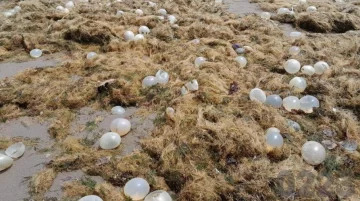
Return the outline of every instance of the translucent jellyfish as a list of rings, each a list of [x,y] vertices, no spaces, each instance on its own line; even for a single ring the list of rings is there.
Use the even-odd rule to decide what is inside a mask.
[[[143,15],[143,11],[140,9],[136,9],[135,12],[138,16],[142,16]]]
[[[235,58],[235,62],[236,60],[239,64],[241,68],[245,67],[247,63],[247,59],[246,58],[242,56],[239,56]]]
[[[158,84],[158,79],[156,77],[152,76],[148,76],[144,78],[142,82],[142,86],[145,87],[150,87],[155,85]]]
[[[175,114],[175,110],[171,107],[167,107],[165,112],[168,117],[172,119],[174,119]]]
[[[162,20],[166,19],[163,17],[165,16],[157,16],[157,19]]]
[[[150,187],[148,183],[145,179],[141,178],[133,178],[125,184],[124,190],[124,194],[129,197],[133,200],[135,200],[135,201],[144,199],[147,194],[149,193],[150,189]]]
[[[238,48],[235,50],[238,54],[242,54],[246,52],[247,51],[243,48]]]
[[[21,7],[19,6],[15,6],[14,9],[16,13],[20,12],[21,11]]]
[[[114,132],[108,132],[101,136],[100,141],[100,147],[107,150],[109,149],[113,149],[119,146],[121,142],[121,138],[119,134]]]
[[[261,18],[265,20],[269,20],[271,16],[272,15],[268,12],[262,12],[260,16]]]
[[[14,15],[15,13],[9,11],[5,11],[4,13],[3,11],[3,15],[6,17],[10,17]]]
[[[127,134],[131,129],[131,124],[127,119],[121,118],[117,118],[113,120],[110,125],[110,130],[113,132],[117,133],[121,136],[123,136]]]
[[[306,4],[307,2],[307,0],[299,0],[299,4]]]
[[[270,95],[266,97],[266,103],[276,108],[280,108],[282,105],[282,99],[279,95],[275,94],[271,95]]]
[[[300,32],[295,32],[297,31],[293,32],[290,32],[289,36],[294,39],[299,39],[302,35],[302,33]]]
[[[316,74],[322,74],[327,70],[329,69],[329,65],[325,62],[324,61],[320,61],[318,62],[314,65],[315,73]]]
[[[293,46],[289,48],[289,53],[294,56],[299,54],[300,52],[300,48],[296,46]]]
[[[195,44],[199,44],[200,43],[200,39],[193,39],[191,42]]]
[[[92,59],[96,57],[97,55],[97,53],[93,52],[89,52],[86,57],[88,59]]]
[[[291,11],[287,8],[280,8],[277,10],[277,14],[279,15],[283,14],[287,14]]]
[[[196,61],[194,62],[196,67],[200,67],[200,65],[201,65],[205,62],[206,62],[207,59],[203,57],[198,57],[194,60]]]
[[[300,65],[299,61],[298,61],[294,59],[289,59],[286,63],[285,61],[284,67],[286,71],[287,72],[291,74],[293,74],[297,73],[300,69],[301,65]]]
[[[291,79],[289,83],[290,86],[294,92],[303,92],[307,86],[307,83],[305,79],[301,77],[295,77]]]
[[[196,79],[193,80],[185,84],[186,88],[190,91],[195,91],[199,89],[199,87],[198,83]]]
[[[153,2],[149,1],[148,4],[149,2],[149,7],[155,7],[157,4]]]
[[[301,130],[301,126],[296,122],[292,120],[288,119],[287,118],[287,123],[289,127],[290,127],[296,131],[300,131]]]
[[[167,11],[164,9],[159,9],[158,12],[160,15],[166,16],[167,15]]]
[[[317,165],[321,163],[325,160],[326,154],[325,148],[320,143],[313,141],[309,141],[305,143],[302,148],[302,156],[305,161],[311,165]]]
[[[301,68],[301,72],[308,75],[313,75],[315,73],[315,69],[311,66],[309,65],[305,65]]]
[[[124,34],[124,40],[126,41],[130,41],[134,40],[134,33],[131,31],[126,31]]]
[[[283,99],[283,104],[284,108],[288,111],[295,110],[299,110],[300,108],[300,101],[297,97],[293,96],[289,96]]]
[[[143,34],[137,34],[136,36],[135,34],[134,41],[138,41],[143,40],[145,39]]]
[[[64,7],[62,6],[58,6],[57,5],[56,10],[61,11],[65,10],[64,9]]]
[[[249,94],[250,100],[260,102],[260,103],[264,103],[266,100],[266,95],[264,91],[258,88],[255,88],[251,90]]]
[[[278,128],[274,127],[271,127],[267,129],[265,133],[267,135],[269,133],[280,133],[280,130]]]
[[[125,113],[126,112],[124,108],[120,106],[116,106],[111,109],[111,114],[116,115],[121,115]]]
[[[185,95],[189,92],[188,91],[184,85],[181,89],[181,95]]]
[[[165,191],[161,190],[157,190],[157,191],[152,192],[145,197],[144,201],[172,201],[172,199],[170,195]]]
[[[174,15],[170,15],[169,14],[168,19],[170,23],[170,24],[174,24],[177,20],[175,16]]]
[[[95,195],[89,195],[84,197],[83,197],[77,201],[103,201],[101,198]]]
[[[41,56],[42,54],[42,50],[38,49],[34,49],[30,51],[30,56],[34,58],[37,58]]]
[[[9,156],[10,157],[15,159],[20,157],[24,154],[25,150],[25,146],[22,142],[18,142],[18,143],[13,144],[6,149],[5,154]]]
[[[71,11],[67,8],[64,8],[63,12],[65,13],[69,13]]]
[[[120,16],[124,14],[125,13],[121,10],[118,10],[116,14],[118,16]]]
[[[274,148],[278,148],[282,147],[283,143],[283,138],[281,134],[279,133],[281,132],[267,132],[266,135],[266,142],[269,147]]]
[[[0,154],[0,171],[4,170],[8,168],[12,165],[13,161],[14,160],[10,157],[6,155],[2,154]]]
[[[303,97],[300,100],[300,109],[307,113],[311,113],[312,112],[314,107],[319,107],[319,101],[316,97],[309,95],[307,95]]]
[[[140,26],[140,28],[138,30],[140,34],[145,34],[143,35],[148,34],[150,33],[150,29],[146,26]]]
[[[342,141],[339,143],[343,149],[344,148],[347,151],[356,151],[358,147],[358,145],[356,141],[351,139],[346,139],[348,140]]]
[[[307,12],[312,13],[317,11],[317,8],[314,6],[309,6],[306,10]]]
[[[169,74],[166,72],[162,70],[160,70],[156,73],[156,77],[157,79],[159,84],[164,84],[168,83],[169,79]]]
[[[74,2],[73,1],[69,1],[65,4],[65,8],[71,9],[75,7]]]

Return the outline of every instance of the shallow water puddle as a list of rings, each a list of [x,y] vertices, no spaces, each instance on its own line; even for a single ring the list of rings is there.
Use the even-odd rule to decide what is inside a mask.
[[[110,125],[112,121],[117,118],[124,118],[128,119],[131,123],[131,131],[126,135],[121,138],[120,151],[119,156],[125,156],[131,153],[136,150],[141,150],[140,140],[149,136],[150,136],[151,132],[155,127],[153,122],[156,118],[156,114],[144,115],[140,115],[136,113],[139,109],[134,107],[125,108],[126,112],[124,115],[113,115],[109,112],[105,111],[95,111],[91,108],[85,107],[80,110],[75,121],[71,124],[71,131],[72,135],[78,138],[85,139],[90,142],[92,141],[95,143],[92,145],[95,149],[99,147],[99,140],[100,136],[107,132],[110,132]]]
[[[253,3],[251,3],[247,0],[225,0],[224,3],[228,8],[228,11],[232,12],[230,13],[238,14],[242,16],[253,13],[261,13],[262,11],[258,5]]]
[[[48,124],[42,124],[29,117],[21,117],[21,118],[13,120],[0,124],[0,137],[19,138],[24,138],[36,141],[35,146],[26,146],[26,150],[23,156],[16,160],[10,168],[4,171],[0,172],[0,181],[4,181],[3,185],[0,185],[0,201],[11,200],[23,200],[30,197],[28,187],[31,176],[40,171],[51,159],[46,151],[49,150],[53,143],[47,131],[48,129]]]
[[[57,59],[52,59],[44,57],[37,58],[39,59],[20,63],[4,63],[0,64],[0,79],[13,76],[22,71],[26,70],[27,69],[40,68],[49,67],[53,67],[60,63],[59,62]]]

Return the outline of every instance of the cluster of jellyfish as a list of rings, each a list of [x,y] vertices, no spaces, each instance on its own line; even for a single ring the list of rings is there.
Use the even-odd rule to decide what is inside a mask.
[[[312,165],[316,165],[320,164],[325,160],[326,156],[326,151],[324,147],[319,143],[315,141],[307,141],[307,142],[303,144],[301,152],[302,157],[308,164]],[[267,146],[271,149],[277,148],[281,148],[283,145],[284,141],[279,129],[274,127],[270,127],[272,128],[267,129],[265,134],[266,142]]]
[[[24,154],[25,150],[25,146],[22,142],[18,142],[18,143],[13,144],[10,146],[5,150],[5,154],[1,154],[0,152],[0,171],[2,171],[11,167],[14,161],[15,160],[19,158]]]

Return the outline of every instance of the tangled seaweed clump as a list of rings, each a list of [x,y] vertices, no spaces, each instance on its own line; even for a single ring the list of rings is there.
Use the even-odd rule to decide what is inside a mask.
[[[106,6],[107,1],[94,0],[87,3],[76,3],[69,13],[56,11],[56,7],[65,2],[48,0],[28,0],[17,2],[22,10],[10,18],[0,16],[0,60],[4,62],[28,60],[31,49],[40,48],[43,56],[58,55],[64,62],[53,68],[38,68],[22,72],[13,77],[0,80],[0,116],[2,121],[24,116],[34,116],[52,121],[48,132],[56,142],[57,154],[44,170],[33,176],[31,180],[31,192],[34,199],[43,200],[57,174],[64,171],[81,170],[89,175],[102,177],[105,181],[90,186],[80,182],[69,182],[64,188],[64,197],[79,198],[89,195],[96,195],[105,200],[127,200],[123,190],[127,181],[137,177],[147,179],[151,190],[166,190],[178,200],[283,200],[293,196],[294,200],[308,199],[317,200],[351,199],[359,196],[360,157],[358,149],[350,152],[339,146],[326,152],[326,157],[322,163],[312,166],[302,159],[302,146],[308,141],[332,140],[337,143],[348,140],[360,143],[360,88],[360,36],[359,32],[360,6],[355,0],[338,7],[334,2],[315,2],[317,11],[310,14],[306,12],[307,4],[299,4],[294,10],[294,15],[271,16],[272,20],[290,22],[304,30],[302,37],[291,40],[282,31],[274,21],[263,19],[256,15],[239,16],[229,13],[212,0],[175,1],[157,1],[149,7],[149,2],[130,0],[116,1]],[[151,137],[141,140],[141,150],[119,158],[119,150],[127,144],[122,141],[119,147],[112,150],[102,150],[83,139],[74,137],[70,130],[71,124],[80,109],[86,107],[110,111],[115,104],[124,107],[136,106],[141,109],[142,115],[157,113]],[[276,94],[283,98],[292,96],[298,99],[306,95],[317,97],[321,107],[314,107],[312,113],[283,109],[263,103],[270,94]],[[306,76],[306,88],[302,91],[293,91],[289,83],[294,77],[306,73],[300,71],[300,64],[296,63],[295,75],[289,74],[284,68],[284,63],[292,58],[302,64],[314,66],[318,61],[326,61],[330,68],[323,73]],[[280,128],[283,139],[283,146],[270,150],[266,148],[265,130],[271,127]],[[146,76],[155,74],[160,69],[168,73],[167,78],[171,77],[166,84],[157,84],[144,88],[142,81]],[[288,1],[270,1],[256,0],[265,11],[274,12],[281,7],[292,7]],[[130,31],[135,35],[141,26],[146,26],[151,31],[139,42],[124,39],[124,34]],[[246,67],[241,68],[235,59],[239,54],[232,48],[234,43],[244,45],[246,56]],[[249,94],[253,88],[262,89],[261,101],[250,101]],[[301,47],[301,53],[290,55],[288,49],[293,46]],[[328,136],[323,134],[324,128],[332,128],[338,135]],[[288,126],[289,119],[301,125],[301,129],[293,129]],[[290,179],[294,182],[290,190],[283,188],[283,183]],[[207,59],[196,68],[194,62],[200,56]],[[7,9],[15,8],[16,2],[1,3]],[[83,56],[90,52],[97,52],[96,58],[87,59]],[[175,15],[177,26],[172,18],[159,19],[160,15]],[[190,90],[181,97],[181,89],[184,85]],[[136,9],[142,9],[143,15],[136,15]],[[340,187],[349,187],[350,191],[343,191]],[[306,182],[307,175],[311,175],[311,182]],[[120,15],[116,14],[118,10],[125,11]]]

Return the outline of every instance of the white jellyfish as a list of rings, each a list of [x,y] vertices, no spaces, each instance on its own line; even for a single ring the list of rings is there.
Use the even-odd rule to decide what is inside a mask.
[[[296,46],[293,46],[289,48],[289,53],[294,56],[298,55],[300,52],[300,48]]]
[[[62,6],[57,6],[56,9],[58,11],[64,11],[64,7]]]
[[[301,65],[300,65],[299,61],[298,61],[294,59],[289,59],[286,63],[285,61],[284,67],[286,71],[287,72],[291,74],[293,74],[297,73],[300,69]]]
[[[312,13],[317,11],[317,8],[314,6],[309,6],[306,10],[307,12]]]
[[[314,65],[315,73],[316,74],[322,74],[327,70],[329,69],[329,65],[325,62],[324,61],[320,61],[318,62]]]
[[[305,79],[301,77],[295,77],[291,79],[289,83],[290,87],[295,91],[293,92],[303,92],[307,86],[307,83]]]
[[[239,64],[241,68],[245,67],[247,63],[247,59],[246,58],[242,56],[239,56],[235,58],[235,62],[236,60]]]
[[[181,95],[185,95],[189,92],[188,91],[184,85],[181,89]]]
[[[65,13],[69,13],[71,11],[67,8],[64,8],[63,12]]]
[[[174,15],[170,15],[169,14],[168,19],[170,23],[170,24],[174,24],[177,20],[175,16]]]
[[[114,106],[111,110],[111,114],[116,115],[121,115],[125,113],[126,112],[124,108],[120,106]]]
[[[301,68],[301,72],[308,75],[313,75],[315,73],[315,69],[311,66],[309,65],[305,65]]]
[[[89,195],[84,197],[83,197],[77,201],[103,201],[101,198],[95,195]]]
[[[162,20],[166,19],[163,17],[165,16],[157,16],[157,19]]]
[[[88,59],[92,59],[96,57],[97,55],[98,54],[94,52],[91,52],[87,53],[86,59],[87,58]]]
[[[113,149],[119,146],[121,142],[121,138],[119,134],[114,132],[108,132],[101,136],[100,141],[100,147],[103,149],[110,150],[108,149]]]
[[[247,51],[243,48],[238,48],[234,50],[239,54],[242,54],[246,52]]]
[[[194,60],[196,61],[194,62],[196,67],[200,67],[201,65],[207,61],[207,59],[203,57],[198,57]]]
[[[283,143],[283,138],[281,134],[280,133],[279,129],[272,127],[266,131],[266,142],[269,147],[274,148],[278,148],[282,147]]]
[[[287,14],[291,11],[287,8],[280,8],[277,10],[277,14],[279,15],[283,14]]]
[[[124,34],[124,40],[126,41],[130,41],[134,40],[134,33],[131,31],[126,31]]]
[[[164,84],[168,83],[169,79],[169,74],[166,72],[162,70],[160,70],[155,74],[157,75],[155,75],[159,84]]]
[[[34,58],[37,58],[41,56],[42,54],[42,50],[38,49],[34,49],[30,51],[30,56]]]
[[[74,8],[75,6],[73,1],[69,1],[65,4],[65,8],[70,9]]]
[[[25,145],[21,142],[17,142],[19,143],[16,143],[10,146],[6,149],[5,154],[9,156],[10,157],[15,159],[20,157],[24,154],[25,150]]]
[[[144,78],[142,82],[142,86],[145,87],[150,87],[155,85],[158,84],[158,79],[154,76],[148,76]]]
[[[124,194],[129,197],[133,200],[135,200],[135,201],[144,199],[147,194],[149,193],[150,189],[150,187],[148,183],[145,179],[141,178],[133,178],[125,184],[124,190]]]
[[[261,18],[265,20],[269,20],[271,18],[271,14],[268,12],[262,12],[260,16]]]
[[[142,16],[143,15],[143,11],[140,9],[136,9],[135,12],[138,16]]]
[[[165,191],[161,190],[156,190],[158,191],[154,191],[149,194],[145,197],[144,201],[172,201],[172,199],[170,195]]]
[[[318,107],[320,106],[319,101],[316,97],[309,95],[307,95],[303,97],[300,100],[300,109],[307,113],[311,113],[312,112],[314,107]]]
[[[136,36],[135,34],[134,41],[138,41],[143,40],[145,39],[143,34],[137,34]]]
[[[196,79],[193,80],[185,84],[186,88],[190,91],[195,91],[199,89],[199,87],[198,83]]]
[[[150,7],[155,7],[157,4],[153,2],[149,1],[148,0],[149,6]]]
[[[299,4],[306,4],[307,2],[307,0],[299,0]]]
[[[276,108],[280,108],[282,105],[282,99],[279,95],[275,94],[271,95],[270,95],[266,97],[266,104],[268,104]]]
[[[0,171],[4,170],[8,168],[12,165],[13,161],[14,160],[10,157],[6,155],[2,154],[0,154]]]
[[[266,100],[266,95],[264,91],[258,88],[255,88],[251,90],[249,94],[250,100],[260,102],[260,103],[264,103]]]
[[[297,39],[301,38],[302,34],[303,33],[299,32],[295,31],[296,32],[290,32],[289,36],[294,39]]]
[[[110,130],[113,132],[117,133],[121,136],[123,136],[127,134],[131,129],[131,124],[127,119],[121,118],[117,118],[113,120],[110,125]]]
[[[21,7],[19,6],[15,6],[14,9],[15,12],[17,13],[21,11]]]
[[[321,163],[325,160],[326,154],[325,148],[320,143],[313,141],[308,141],[303,145],[301,153],[304,160],[311,165],[317,165]]]
[[[167,15],[167,11],[164,9],[159,9],[158,12],[159,14],[164,16]]]
[[[284,107],[287,111],[298,110],[300,109],[300,101],[297,97],[293,96],[289,96],[283,99],[283,105]]]
[[[140,34],[145,34],[143,35],[148,34],[150,33],[150,29],[146,26],[140,26],[140,28],[138,30]]]
[[[118,16],[120,16],[124,14],[124,11],[120,10],[118,10],[116,14]]]

